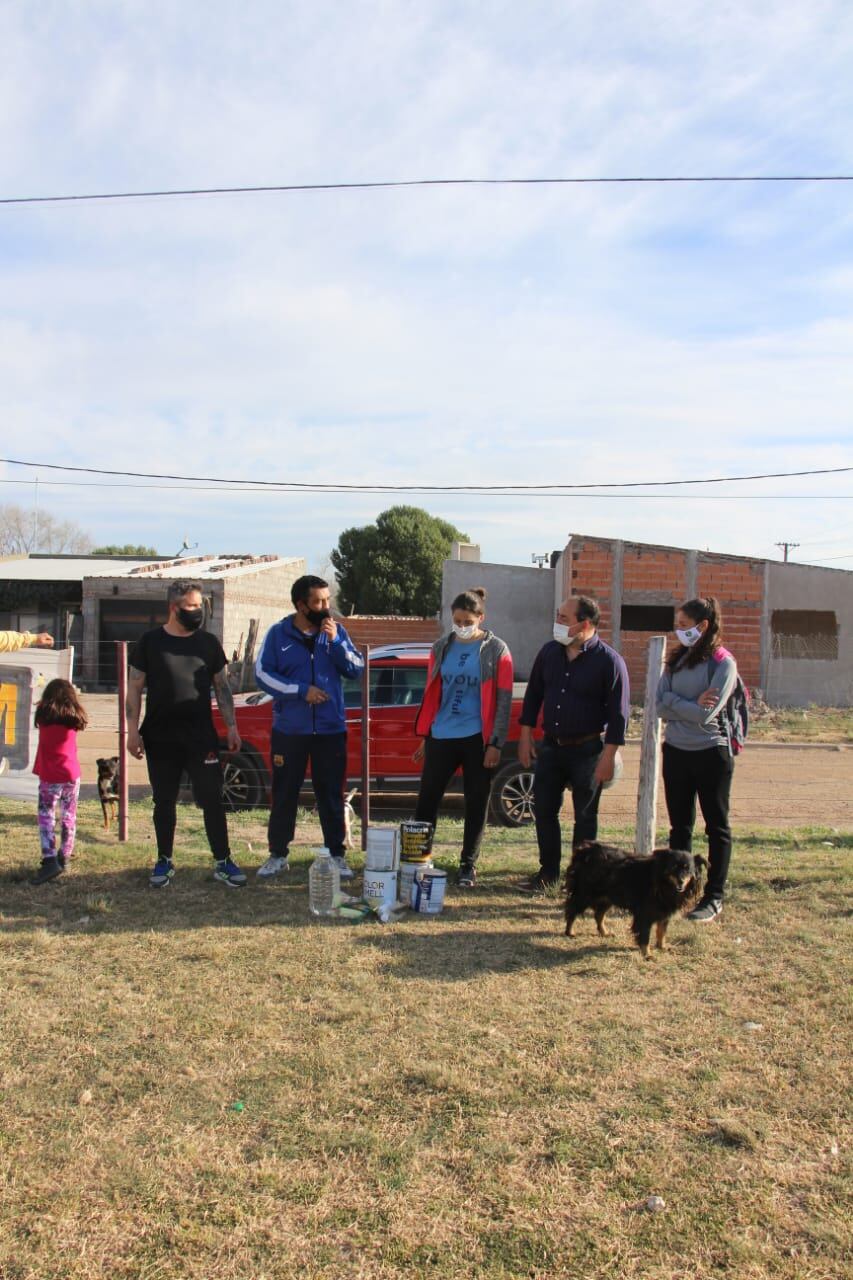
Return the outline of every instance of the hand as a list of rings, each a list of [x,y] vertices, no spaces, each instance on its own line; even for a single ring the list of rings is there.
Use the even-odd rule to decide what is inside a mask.
[[[227,728],[227,744],[229,752],[238,752],[242,746],[242,741],[236,725],[232,725]]]
[[[320,634],[326,634],[332,642],[336,639],[338,630],[337,623],[330,617],[326,617],[320,627]]]
[[[144,755],[144,746],[138,728],[129,727],[127,733],[127,750],[130,755],[137,759],[142,759]]]
[[[305,700],[311,705],[319,705],[329,700],[329,695],[317,687],[312,685],[308,687],[305,696]]]
[[[525,769],[529,769],[536,756],[536,748],[532,736],[532,731],[528,728],[522,727],[518,745],[518,754],[520,762]]]
[[[614,776],[615,768],[615,752],[611,753],[605,750],[600,757],[593,775],[593,781],[595,785],[599,786],[612,780]]]
[[[43,632],[36,635],[32,643],[32,647],[45,648],[52,648],[54,645],[54,639],[50,634]]]
[[[412,756],[413,761],[418,762],[423,760],[425,753],[425,741],[422,739]]]
[[[719,690],[710,687],[701,694],[697,700],[699,705],[705,708],[713,708],[719,701],[720,695]]]
[[[500,749],[494,746],[488,746],[485,751],[483,763],[485,769],[494,769],[500,763],[501,753]]]

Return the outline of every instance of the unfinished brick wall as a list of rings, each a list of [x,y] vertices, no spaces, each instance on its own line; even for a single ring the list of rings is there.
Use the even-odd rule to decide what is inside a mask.
[[[764,574],[764,561],[696,551],[573,535],[563,562],[566,594],[588,594],[598,599],[601,609],[601,636],[623,654],[629,672],[633,703],[643,702],[649,638],[662,630],[614,630],[614,605],[618,605],[620,618],[624,606],[647,605],[677,607],[692,595],[718,597],[724,621],[724,642],[737,659],[740,672],[748,686],[760,685],[761,632]]]
[[[358,647],[369,645],[373,648],[382,645],[419,641],[432,643],[441,635],[440,622],[434,618],[389,615],[385,616],[354,615],[341,619],[348,633]]]

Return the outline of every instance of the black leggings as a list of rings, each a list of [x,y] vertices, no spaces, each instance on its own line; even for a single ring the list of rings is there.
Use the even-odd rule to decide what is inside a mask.
[[[176,742],[146,742],[145,747],[147,767],[154,800],[153,820],[159,858],[172,859],[176,821],[176,806],[184,770],[189,775],[196,804],[202,809],[206,834],[214,858],[220,861],[229,857],[228,831],[222,797],[222,773],[217,750],[205,751],[196,747]]]
[[[482,735],[478,733],[464,738],[437,739],[432,737],[425,738],[425,754],[415,818],[435,824],[440,803],[447,787],[456,771],[461,768],[463,776],[464,806],[463,842],[460,862],[473,867],[477,860],[486,820],[493,770],[485,768],[483,761],[485,749]]]
[[[717,746],[696,751],[688,751],[665,744],[663,748],[663,776],[666,801],[670,824],[669,848],[691,851],[697,796],[704,819],[709,851],[709,872],[706,890],[706,897],[722,900],[730,862],[732,846],[729,818],[729,803],[734,763],[726,746]]]

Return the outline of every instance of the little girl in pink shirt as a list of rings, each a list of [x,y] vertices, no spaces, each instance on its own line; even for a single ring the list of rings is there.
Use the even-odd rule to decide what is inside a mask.
[[[77,754],[76,733],[87,726],[87,717],[72,684],[58,677],[47,684],[35,713],[35,725],[39,730],[39,743],[33,769],[39,778],[38,817],[42,862],[31,883],[38,885],[55,878],[62,873],[73,851],[76,828],[76,816],[81,772]],[[58,851],[56,845],[55,827],[57,806],[59,807],[61,831]]]

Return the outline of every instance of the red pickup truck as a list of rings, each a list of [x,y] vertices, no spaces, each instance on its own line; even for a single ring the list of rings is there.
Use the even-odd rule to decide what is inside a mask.
[[[414,732],[414,720],[425,686],[430,646],[412,642],[372,649],[370,656],[370,757],[372,786],[381,791],[415,790],[421,772],[412,757],[419,741]],[[270,784],[269,763],[273,699],[261,692],[235,697],[237,723],[243,744],[240,752],[223,755],[225,803],[231,809],[255,808],[267,804]],[[490,814],[493,821],[509,826],[522,826],[533,821],[532,771],[523,768],[516,757],[523,686],[515,686],[509,734],[492,786]],[[348,778],[352,786],[361,783],[362,705],[362,682],[359,678],[343,681],[348,731]],[[224,748],[226,731],[214,705],[214,720]]]

